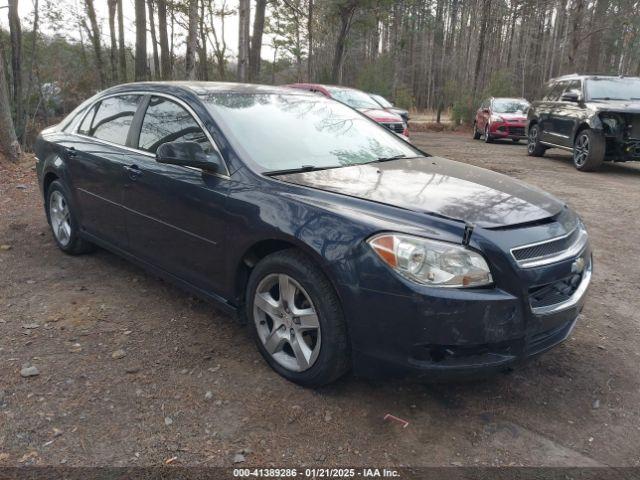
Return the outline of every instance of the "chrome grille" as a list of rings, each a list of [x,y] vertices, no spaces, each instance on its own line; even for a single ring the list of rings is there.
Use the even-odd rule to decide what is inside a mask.
[[[402,134],[404,131],[404,127],[403,123],[382,123],[382,125],[394,132]]]
[[[586,231],[580,225],[567,235],[545,241],[513,248],[511,251],[512,256],[521,267],[527,268],[544,265],[567,259],[580,253],[587,243],[588,239]]]

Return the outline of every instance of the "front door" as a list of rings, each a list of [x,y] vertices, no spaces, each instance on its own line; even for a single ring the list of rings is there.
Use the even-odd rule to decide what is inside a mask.
[[[567,92],[572,92],[577,93],[582,99],[581,83],[579,79],[566,82],[561,82],[565,85],[560,99],[550,111],[550,120],[554,134],[556,144],[567,147],[573,147],[573,135],[579,122],[579,118],[582,113],[582,108],[579,102],[562,100],[562,95]]]
[[[194,168],[158,163],[155,159],[155,152],[162,143],[173,141],[198,141],[206,152],[215,148],[199,123],[183,105],[171,99],[153,95],[148,102],[139,133],[134,140],[138,153],[129,152],[126,156],[128,182],[123,196],[127,208],[126,221],[129,240],[129,249],[134,255],[205,291],[221,292],[225,280],[221,278],[223,262],[226,218],[225,205],[228,188],[228,177],[214,174]]]

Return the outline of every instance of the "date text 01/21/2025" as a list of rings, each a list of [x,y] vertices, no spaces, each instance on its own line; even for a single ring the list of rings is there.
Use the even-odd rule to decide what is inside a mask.
[[[362,468],[358,469],[352,468],[307,468],[301,471],[294,468],[255,468],[253,469],[245,468],[233,470],[233,477],[263,477],[267,478],[271,477],[280,478],[294,478],[299,476],[307,478],[353,478],[357,477],[366,478],[396,478],[400,476],[397,470],[385,468]]]

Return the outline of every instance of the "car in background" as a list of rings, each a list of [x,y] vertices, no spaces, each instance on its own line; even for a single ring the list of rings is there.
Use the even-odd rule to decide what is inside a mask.
[[[534,102],[528,113],[528,155],[541,157],[548,148],[561,148],[572,152],[574,166],[581,171],[592,171],[598,169],[604,160],[615,161],[640,161],[640,77],[590,76],[573,74],[553,79],[547,83],[541,100]]]
[[[401,116],[383,109],[369,94],[353,88],[309,83],[297,83],[284,86],[314,92],[339,101],[359,111],[376,122],[381,124],[392,131],[407,138],[409,137],[408,125]]]
[[[484,100],[477,112],[473,124],[473,138],[476,139],[483,137],[486,143],[490,143],[496,139],[511,139],[515,144],[526,137],[525,131],[527,119],[527,112],[530,106],[529,102],[522,98],[505,98],[491,97]]]
[[[388,100],[384,97],[377,94],[369,93],[370,97],[377,103],[385,110],[398,115],[402,117],[404,121],[408,124],[409,118],[409,112],[406,110],[395,106]]]

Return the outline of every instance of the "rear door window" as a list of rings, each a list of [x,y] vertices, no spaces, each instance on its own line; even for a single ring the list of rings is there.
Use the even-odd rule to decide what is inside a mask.
[[[83,120],[79,129],[79,133],[112,143],[119,145],[126,145],[128,133],[134,116],[138,107],[141,97],[140,95],[123,95],[106,98],[101,101],[89,111],[87,116]]]
[[[143,121],[138,142],[139,149],[154,153],[160,145],[167,142],[182,141],[193,141],[199,143],[206,153],[210,153],[214,150],[205,133],[190,113],[184,108],[175,102],[163,97],[152,97],[147,108]]]

